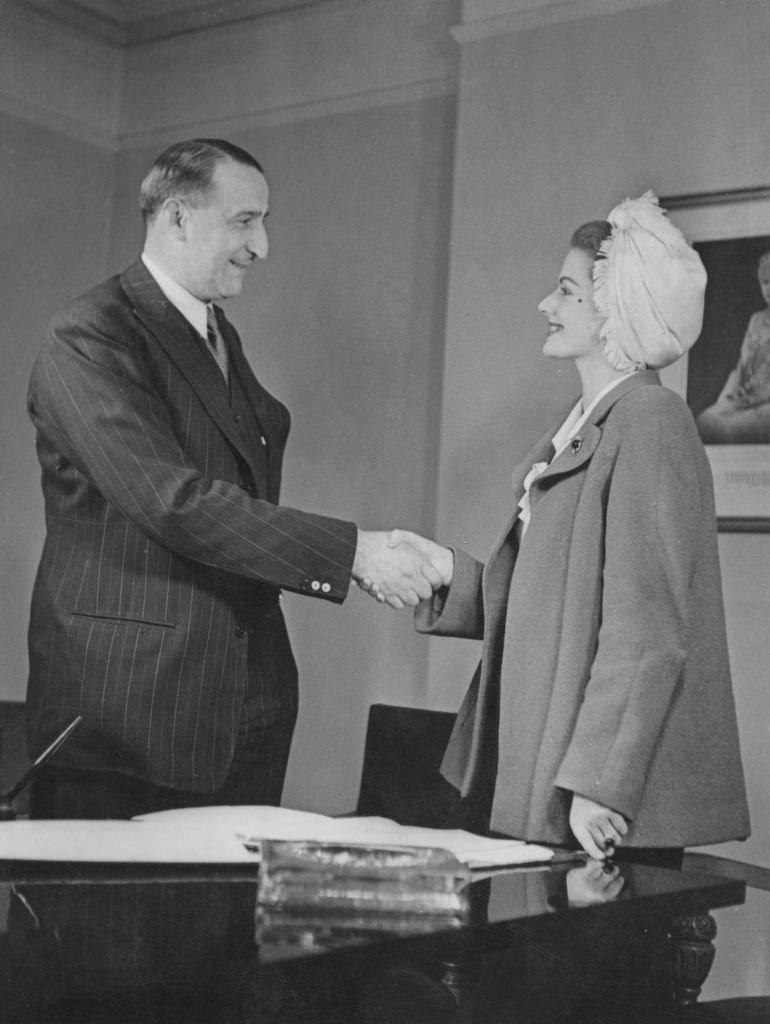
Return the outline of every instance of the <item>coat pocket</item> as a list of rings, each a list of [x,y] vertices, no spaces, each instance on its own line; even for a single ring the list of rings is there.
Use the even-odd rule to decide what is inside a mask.
[[[137,626],[148,626],[166,629],[176,629],[176,624],[148,618],[110,614],[95,613],[75,610],[71,613],[74,618],[97,621],[98,622],[121,624]]]

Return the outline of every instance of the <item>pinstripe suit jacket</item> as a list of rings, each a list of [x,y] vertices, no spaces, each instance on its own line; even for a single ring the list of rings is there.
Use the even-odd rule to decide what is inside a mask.
[[[219,371],[185,319],[168,301],[141,262],[75,301],[53,320],[30,380],[28,406],[36,431],[48,530],[33,593],[29,638],[30,672],[27,700],[31,751],[36,754],[76,712],[85,719],[58,756],[58,763],[128,773],[160,785],[206,793],[220,787],[229,769],[241,711],[251,672],[270,685],[264,704],[265,725],[296,702],[296,670],[278,601],[280,587],[341,603],[347,592],[357,536],[354,524],[278,506],[282,456],[289,428],[289,411],[258,384],[245,359],[235,330],[220,316],[239,404],[230,401]]]

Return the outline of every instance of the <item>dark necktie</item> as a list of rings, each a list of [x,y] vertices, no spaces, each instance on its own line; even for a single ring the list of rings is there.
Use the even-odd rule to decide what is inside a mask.
[[[212,349],[212,353],[226,383],[229,382],[229,368],[227,350],[219,329],[213,306],[209,304],[207,307],[207,340]]]

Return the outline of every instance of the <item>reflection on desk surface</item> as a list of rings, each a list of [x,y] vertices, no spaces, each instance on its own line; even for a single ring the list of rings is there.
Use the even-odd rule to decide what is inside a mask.
[[[0,910],[0,1017],[9,1024],[178,1021],[223,1024],[346,1024],[460,1022],[620,1024],[624,1020],[656,1024],[679,1019],[681,1000],[701,985],[692,980],[692,963],[700,969],[717,952],[703,996],[767,994],[768,893],[746,888],[742,883],[627,864],[604,876],[589,865],[509,872],[472,885],[470,924],[429,934],[381,919],[326,953],[311,930],[304,943],[260,943],[256,874],[229,870],[191,878],[190,872],[139,879],[136,874],[70,881],[26,868],[23,877],[6,864]],[[685,946],[688,967],[681,973]]]

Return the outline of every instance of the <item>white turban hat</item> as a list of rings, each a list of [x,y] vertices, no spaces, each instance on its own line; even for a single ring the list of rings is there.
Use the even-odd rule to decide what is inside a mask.
[[[680,231],[668,220],[654,193],[648,191],[638,199],[627,199],[615,207],[607,218],[612,228],[611,234],[602,244],[593,269],[595,306],[604,320],[600,330],[606,357],[615,370],[626,371],[647,367],[659,369],[675,361],[695,343],[702,327],[706,273],[698,253],[688,245]]]

